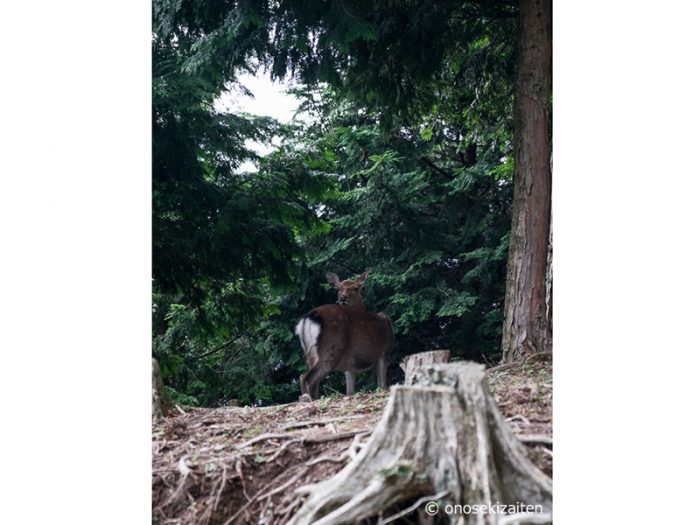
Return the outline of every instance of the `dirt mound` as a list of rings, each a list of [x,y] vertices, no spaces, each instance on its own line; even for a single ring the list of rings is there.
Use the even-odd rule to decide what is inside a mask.
[[[294,493],[295,488],[329,477],[344,467],[358,451],[367,439],[383,411],[388,396],[386,392],[362,393],[350,397],[335,396],[308,403],[297,403],[267,407],[236,407],[212,409],[190,409],[153,423],[153,522],[160,524],[200,524],[285,523],[302,503]],[[551,412],[552,388],[551,363],[541,361],[504,369],[494,368],[489,373],[489,383],[500,408],[515,434],[527,445],[530,457],[546,474],[551,475]]]

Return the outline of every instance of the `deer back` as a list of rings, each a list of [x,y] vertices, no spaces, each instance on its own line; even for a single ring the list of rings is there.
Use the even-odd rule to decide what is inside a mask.
[[[329,304],[319,307],[315,310],[323,322],[323,326],[318,343],[319,348],[329,349],[325,351],[339,351],[344,361],[351,361],[355,368],[362,370],[371,367],[380,357],[384,357],[389,354],[393,346],[393,330],[389,319],[384,313],[376,314],[363,309],[353,309],[343,305]]]

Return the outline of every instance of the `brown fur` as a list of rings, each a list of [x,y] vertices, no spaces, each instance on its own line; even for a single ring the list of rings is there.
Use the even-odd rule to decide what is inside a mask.
[[[356,280],[346,280],[341,282],[335,274],[330,273],[326,274],[327,279],[338,291],[338,304],[327,304],[316,308],[304,316],[297,325],[296,332],[299,337],[305,352],[309,369],[300,379],[302,394],[307,394],[313,399],[318,398],[319,383],[333,370],[343,370],[346,375],[346,393],[351,396],[354,392],[355,379],[358,372],[377,366],[378,385],[386,389],[386,376],[387,360],[394,346],[394,335],[390,319],[386,314],[369,312],[365,309],[361,295],[361,289],[369,272],[365,272]]]

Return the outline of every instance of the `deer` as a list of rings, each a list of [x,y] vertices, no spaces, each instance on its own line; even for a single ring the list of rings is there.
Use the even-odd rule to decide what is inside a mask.
[[[305,399],[305,394],[312,399],[318,399],[319,384],[331,371],[340,370],[345,373],[346,385],[346,392],[348,396],[355,394],[355,383],[357,374],[376,366],[378,384],[380,388],[386,388],[387,361],[395,342],[391,320],[383,312],[373,313],[366,310],[362,298],[361,292],[370,270],[367,270],[355,280],[342,280],[334,273],[328,271],[325,275],[327,280],[337,291],[337,303],[322,305],[312,310],[298,320],[294,334],[298,336],[307,361],[308,369],[300,378],[301,399]]]

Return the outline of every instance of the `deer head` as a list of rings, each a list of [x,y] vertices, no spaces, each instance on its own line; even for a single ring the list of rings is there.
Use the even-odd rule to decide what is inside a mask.
[[[326,273],[326,280],[338,291],[338,298],[337,303],[347,305],[352,308],[364,308],[361,293],[364,283],[369,274],[370,270],[363,272],[356,280],[348,280],[341,281],[335,273],[329,272]]]

